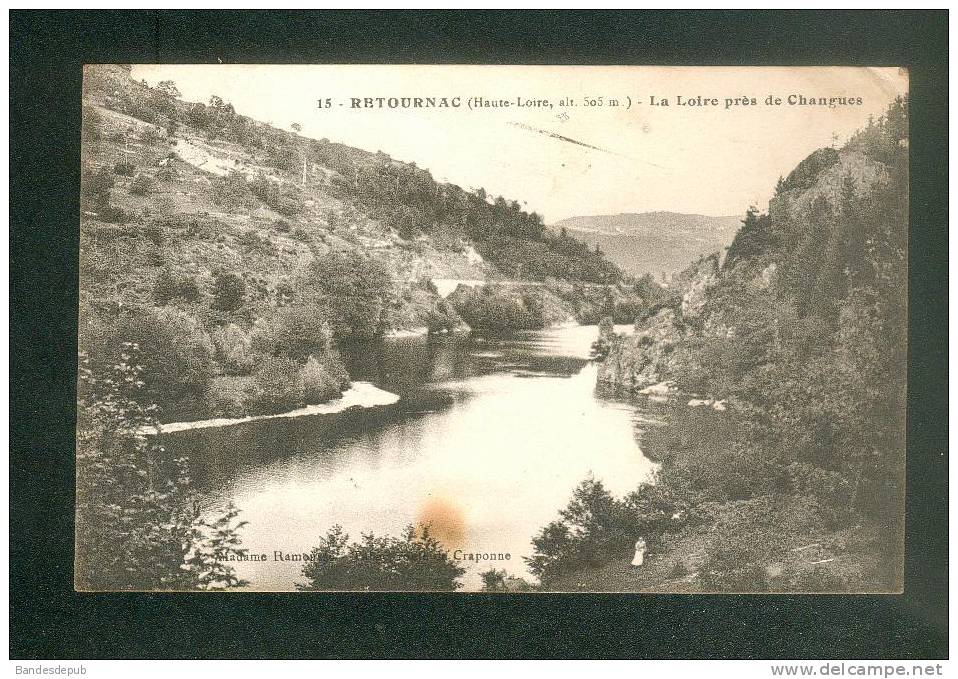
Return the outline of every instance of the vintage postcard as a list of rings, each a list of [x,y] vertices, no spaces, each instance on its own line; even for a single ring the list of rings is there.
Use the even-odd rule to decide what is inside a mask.
[[[99,65],[85,67],[83,93],[75,589],[82,591],[194,591],[719,592],[901,592],[903,587],[908,205],[908,72],[900,68],[286,65]]]

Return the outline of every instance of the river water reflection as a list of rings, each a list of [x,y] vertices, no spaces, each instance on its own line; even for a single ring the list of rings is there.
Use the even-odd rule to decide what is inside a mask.
[[[591,473],[615,494],[625,494],[650,477],[654,465],[643,456],[636,441],[639,416],[632,405],[601,399],[594,394],[596,368],[587,359],[597,328],[588,326],[519,333],[503,338],[471,336],[394,338],[356,349],[349,359],[351,375],[402,396],[396,405],[326,416],[268,420],[229,427],[181,432],[165,437],[168,448],[190,457],[194,480],[206,507],[233,500],[249,523],[243,532],[244,545],[254,554],[267,553],[268,561],[241,563],[237,570],[254,590],[293,590],[303,563],[273,561],[273,552],[306,553],[333,524],[340,524],[356,540],[364,532],[399,535],[406,524],[428,521],[449,552],[510,554],[510,560],[474,564],[466,561],[465,590],[479,589],[479,572],[493,566],[528,578],[524,557],[531,554],[531,537],[566,505],[575,486]]]

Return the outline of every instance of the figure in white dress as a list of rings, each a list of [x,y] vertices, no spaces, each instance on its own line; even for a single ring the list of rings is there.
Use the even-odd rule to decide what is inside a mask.
[[[634,557],[631,563],[632,566],[636,567],[643,566],[645,554],[647,548],[646,541],[640,537],[635,544],[635,552]]]

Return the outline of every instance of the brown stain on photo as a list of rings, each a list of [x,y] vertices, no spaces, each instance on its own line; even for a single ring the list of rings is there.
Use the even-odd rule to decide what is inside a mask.
[[[418,531],[420,526],[428,526],[430,535],[440,542],[445,548],[453,548],[461,545],[466,536],[466,524],[464,514],[461,508],[451,501],[440,496],[431,495],[422,503],[417,514],[416,522]]]

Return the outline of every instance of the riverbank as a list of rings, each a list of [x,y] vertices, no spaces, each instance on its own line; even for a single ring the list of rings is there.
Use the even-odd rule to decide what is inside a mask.
[[[644,427],[640,444],[645,456],[659,463],[655,487],[639,487],[634,494],[595,508],[602,529],[593,535],[617,534],[624,537],[584,563],[551,571],[543,591],[591,591],[699,593],[765,592],[900,592],[903,541],[900,526],[844,509],[823,495],[827,483],[835,483],[835,475],[829,477],[805,465],[791,465],[783,470],[756,450],[742,448],[742,415],[698,401],[681,398],[662,404],[648,397],[634,400],[638,412],[655,412],[660,426]],[[640,536],[649,544],[642,567],[632,567],[632,542]],[[839,485],[832,493],[846,489]]]
[[[702,522],[662,536],[658,545],[647,553],[642,567],[631,566],[631,553],[621,555],[604,563],[565,574],[553,580],[547,591],[674,593],[744,593],[767,592],[800,593],[867,593],[896,591],[875,583],[896,580],[896,559],[899,537],[891,536],[873,521],[832,529],[809,520],[809,500],[798,496],[778,497],[764,496],[748,500],[704,505]],[[743,525],[751,528],[748,536],[737,533]]]
[[[275,414],[249,416],[237,418],[222,418],[162,424],[157,428],[150,427],[143,430],[146,434],[169,433],[191,430],[227,427],[251,422],[275,419],[286,419],[318,415],[336,414],[352,408],[370,408],[391,405],[399,400],[400,396],[379,388],[368,382],[357,381],[340,396],[326,403],[307,406],[283,413]]]

